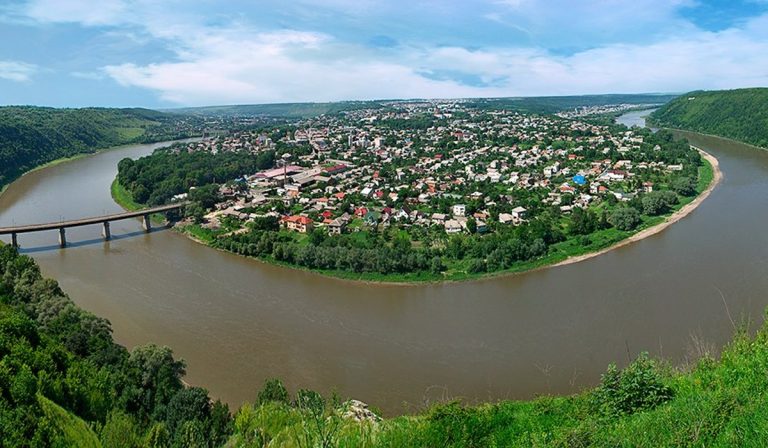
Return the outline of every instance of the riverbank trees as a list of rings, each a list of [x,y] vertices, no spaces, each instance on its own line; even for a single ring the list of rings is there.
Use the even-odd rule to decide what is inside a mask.
[[[178,151],[173,148],[157,150],[153,156],[134,160],[127,158],[121,161],[118,166],[118,181],[131,192],[135,201],[149,205],[159,205],[167,203],[173,196],[189,192],[192,188],[200,190],[194,193],[207,209],[213,206],[208,202],[214,199],[212,185],[232,181],[241,176],[273,166],[275,162],[275,151],[267,151],[255,156],[245,152],[241,153],[229,152],[218,154],[206,152],[190,152]]]

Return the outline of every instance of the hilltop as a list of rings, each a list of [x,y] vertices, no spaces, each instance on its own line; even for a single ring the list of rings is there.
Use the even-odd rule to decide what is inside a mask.
[[[757,146],[768,148],[768,88],[750,88],[724,91],[695,91],[681,96],[663,106],[652,114],[649,122],[658,127],[674,128],[715,135],[740,141]]]

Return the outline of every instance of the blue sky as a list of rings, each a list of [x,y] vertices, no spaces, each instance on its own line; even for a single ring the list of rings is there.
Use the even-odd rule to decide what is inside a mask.
[[[175,0],[0,0],[0,103],[63,106],[133,106],[152,107],[357,99],[559,95],[602,93],[673,92],[768,85],[768,0],[465,0],[461,1],[411,0],[263,0],[259,1]]]

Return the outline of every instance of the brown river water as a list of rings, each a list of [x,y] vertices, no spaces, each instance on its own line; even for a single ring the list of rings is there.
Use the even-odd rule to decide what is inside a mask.
[[[23,252],[35,257],[45,275],[57,279],[78,305],[112,321],[116,340],[129,347],[150,342],[167,345],[188,362],[187,382],[208,388],[212,394],[235,406],[252,399],[265,378],[281,377],[290,389],[309,388],[364,400],[390,415],[415,411],[436,400],[457,396],[469,402],[529,398],[537,395],[573,393],[596,383],[609,362],[624,364],[642,350],[682,364],[702,342],[717,349],[729,341],[734,331],[727,311],[736,320],[744,316],[759,324],[768,301],[768,152],[711,137],[695,136],[692,141],[718,158],[725,179],[697,210],[666,230],[644,240],[576,264],[476,282],[407,286],[384,286],[343,281],[261,263],[204,247],[168,229],[143,234],[138,219],[112,223],[113,242],[102,242],[99,225],[67,230],[71,248],[59,250],[56,231],[19,236]],[[0,199],[0,226],[58,221],[122,211],[111,199],[109,190],[119,159],[149,154],[157,144],[125,147],[34,172],[13,183]]]

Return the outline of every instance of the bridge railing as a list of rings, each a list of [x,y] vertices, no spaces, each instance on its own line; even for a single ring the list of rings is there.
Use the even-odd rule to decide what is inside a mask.
[[[151,221],[150,216],[159,213],[166,213],[170,211],[180,209],[189,204],[185,202],[183,203],[173,204],[135,211],[121,213],[88,218],[50,223],[26,225],[0,228],[0,235],[11,235],[13,245],[18,248],[18,234],[54,230],[59,230],[59,243],[62,248],[67,246],[65,229],[75,227],[99,224],[103,226],[102,236],[107,240],[111,239],[111,235],[110,222],[133,218],[141,217],[143,222],[143,227],[146,232],[151,232]]]

